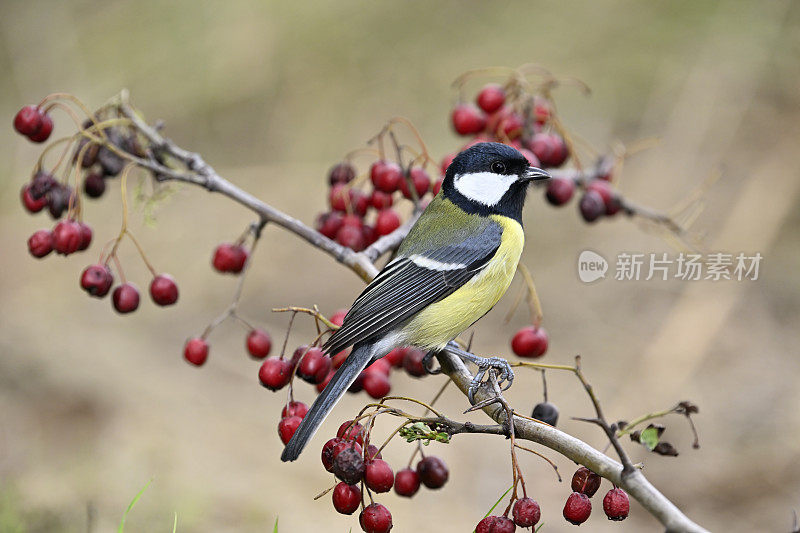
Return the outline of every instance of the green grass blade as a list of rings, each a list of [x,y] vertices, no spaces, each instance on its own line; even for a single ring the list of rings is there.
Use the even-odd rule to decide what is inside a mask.
[[[174,512],[174,517],[173,528],[172,533],[176,533],[177,529],[178,517],[177,512]]]
[[[484,516],[484,518],[485,518],[491,514],[493,510],[497,507],[507,494],[512,490],[513,486],[513,485],[507,489],[499,498]]]
[[[124,526],[126,518],[130,511],[140,498],[152,482],[154,480],[150,479],[145,485],[135,496],[128,506],[123,515],[118,528],[118,533],[124,533]]]
[[[277,516],[274,524],[273,533],[278,533],[278,518]]]

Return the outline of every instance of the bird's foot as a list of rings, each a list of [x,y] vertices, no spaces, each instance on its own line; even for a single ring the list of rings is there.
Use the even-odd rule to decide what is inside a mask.
[[[435,375],[443,373],[441,367],[437,368],[432,368],[430,363],[434,360],[436,353],[435,351],[428,351],[424,356],[422,360],[422,364],[424,368],[430,375]]]
[[[468,391],[468,397],[471,403],[474,403],[474,396],[480,386],[483,382],[487,372],[491,371],[495,373],[497,377],[497,381],[501,388],[501,391],[507,390],[512,384],[514,377],[514,373],[509,362],[502,358],[496,357],[483,358],[463,350],[455,343],[451,341],[445,349],[465,360],[477,365],[478,371],[470,384]]]

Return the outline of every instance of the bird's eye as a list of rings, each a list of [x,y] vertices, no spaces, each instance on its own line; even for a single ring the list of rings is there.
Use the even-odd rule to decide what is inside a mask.
[[[500,174],[504,174],[506,171],[506,167],[504,163],[499,161],[496,161],[491,164],[491,170],[493,173]]]

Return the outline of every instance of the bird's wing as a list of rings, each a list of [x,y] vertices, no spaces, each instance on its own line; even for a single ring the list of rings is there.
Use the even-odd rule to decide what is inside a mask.
[[[495,254],[501,243],[502,227],[493,221],[488,221],[481,231],[472,234],[460,242],[439,247],[427,252],[412,253],[396,258],[385,267],[356,300],[344,320],[342,327],[333,334],[324,347],[328,353],[337,353],[348,346],[380,336],[393,329],[429,305],[447,297],[477,274]]]

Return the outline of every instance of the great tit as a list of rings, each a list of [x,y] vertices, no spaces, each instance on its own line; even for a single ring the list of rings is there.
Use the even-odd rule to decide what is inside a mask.
[[[327,354],[335,354],[352,345],[352,351],[313,404],[282,453],[282,461],[295,460],[339,399],[367,366],[397,347],[414,346],[429,352],[444,350],[451,341],[489,311],[507,290],[514,276],[523,246],[524,238],[521,218],[528,185],[531,181],[550,178],[549,173],[531,166],[522,154],[512,147],[498,143],[478,143],[458,154],[448,168],[439,193],[426,208],[399,247],[395,258],[388,263],[354,302],[340,327],[322,347]],[[456,349],[459,355],[487,368],[502,361],[508,380],[514,378],[507,361],[498,358],[482,359]]]

